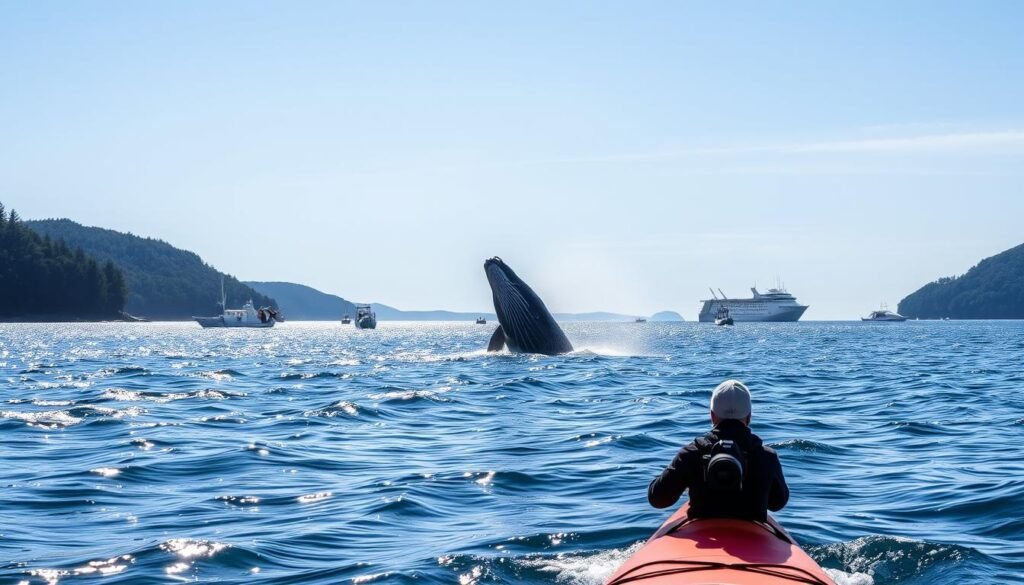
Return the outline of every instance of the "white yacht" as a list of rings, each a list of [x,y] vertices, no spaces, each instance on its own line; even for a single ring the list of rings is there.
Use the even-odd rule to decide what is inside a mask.
[[[273,326],[277,320],[282,320],[278,311],[271,307],[255,308],[253,301],[249,300],[241,309],[226,309],[226,298],[222,277],[221,284],[221,299],[218,303],[222,310],[222,315],[210,317],[193,317],[203,328],[226,327],[267,328]]]
[[[699,322],[715,322],[720,308],[726,308],[730,317],[736,322],[797,322],[809,306],[799,304],[794,296],[780,286],[769,290],[765,293],[760,293],[755,286],[751,288],[753,298],[729,298],[719,289],[717,294],[711,289],[712,299],[703,300],[698,317]]]
[[[900,322],[908,320],[907,318],[894,312],[888,310],[885,304],[883,303],[880,309],[872,312],[868,317],[862,317],[862,321]]]

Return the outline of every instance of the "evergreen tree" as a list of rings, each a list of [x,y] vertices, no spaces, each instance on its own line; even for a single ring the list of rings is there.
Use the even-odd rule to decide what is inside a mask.
[[[66,319],[73,318],[105,318],[116,317],[124,302],[124,277],[120,270],[108,262],[102,266],[79,248],[72,248],[66,244],[37,234],[23,225],[16,211],[8,212],[0,203],[0,318]]]

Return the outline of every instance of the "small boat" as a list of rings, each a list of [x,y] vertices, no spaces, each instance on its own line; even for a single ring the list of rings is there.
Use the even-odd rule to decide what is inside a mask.
[[[646,318],[642,317],[636,317],[635,320],[636,323],[644,323],[648,320]]]
[[[218,303],[222,310],[222,315],[210,317],[191,317],[204,328],[230,327],[263,328],[273,327],[276,322],[284,319],[274,307],[262,307],[257,309],[251,299],[240,309],[226,309],[226,296],[224,290],[224,282],[221,278],[221,299]]]
[[[862,317],[862,321],[896,322],[906,321],[907,318],[894,312],[888,310],[885,304],[883,303],[880,309],[872,312],[868,317]]]
[[[630,582],[645,585],[685,585],[689,584],[746,585],[792,585],[796,583],[819,585],[836,585],[816,562],[807,555],[784,529],[771,516],[766,523],[733,519],[688,519],[687,514],[688,505],[683,505],[652,537],[615,572],[605,585],[623,585]]]
[[[475,324],[482,325],[487,323],[487,321],[484,317],[480,317],[475,320]]]
[[[345,314],[341,319],[341,323],[345,325],[350,324],[352,323],[352,319],[350,315],[349,314]]]
[[[359,329],[375,329],[377,323],[375,313],[370,305],[356,305],[355,327]]]
[[[728,307],[720,306],[716,313],[714,322],[716,326],[734,325],[734,321],[730,314]]]

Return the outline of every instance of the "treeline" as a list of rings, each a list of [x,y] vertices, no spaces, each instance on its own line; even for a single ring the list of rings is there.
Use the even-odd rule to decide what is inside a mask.
[[[1024,243],[992,257],[984,259],[962,276],[942,278],[926,285],[899,302],[898,312],[905,316],[925,319],[932,318],[975,319],[1024,319]]]
[[[238,308],[251,298],[256,306],[277,306],[273,299],[261,294],[232,277],[223,274],[207,264],[195,253],[176,248],[164,241],[101,228],[84,226],[68,219],[26,221],[29,227],[38,233],[80,247],[87,253],[101,260],[111,262],[124,272],[128,293],[124,310],[130,314],[155,319],[188,319],[192,316],[205,316],[219,314],[220,284],[223,276],[228,308]]]
[[[100,263],[81,249],[36,233],[23,224],[14,210],[8,213],[0,202],[0,318],[20,318],[37,320],[54,319],[87,319],[116,318],[125,303],[126,289],[124,274],[111,261]]]

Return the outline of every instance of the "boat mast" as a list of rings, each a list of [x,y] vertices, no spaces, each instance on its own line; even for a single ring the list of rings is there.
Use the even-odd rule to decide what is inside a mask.
[[[718,298],[714,290],[710,287],[709,286],[709,291],[711,292],[714,299],[717,300],[718,300]]]
[[[226,297],[224,285],[224,279],[221,275],[221,299],[220,304],[222,311],[226,309]]]

